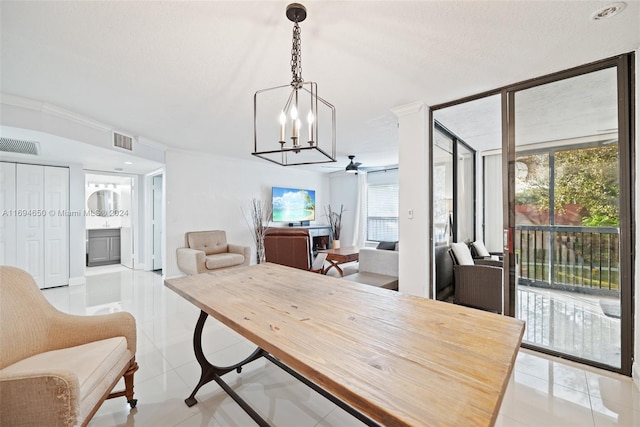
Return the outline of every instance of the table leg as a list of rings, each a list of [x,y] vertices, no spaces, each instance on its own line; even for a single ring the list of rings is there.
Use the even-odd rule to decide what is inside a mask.
[[[262,349],[258,347],[252,354],[242,361],[234,365],[226,367],[219,367],[211,364],[206,358],[202,350],[202,333],[208,314],[202,310],[195,328],[193,343],[196,358],[201,367],[202,371],[200,380],[189,397],[184,401],[189,407],[194,406],[197,402],[195,395],[202,386],[212,381],[216,381],[231,398],[238,403],[245,412],[261,427],[269,427],[269,424],[220,377],[231,371],[236,370],[239,374],[242,370],[242,366],[254,360],[264,357],[313,389],[367,425],[374,427],[381,427],[380,425],[365,415],[350,406],[296,372],[272,356]]]
[[[195,327],[193,342],[194,350],[196,358],[202,369],[200,380],[189,397],[184,402],[190,407],[197,403],[195,395],[202,386],[212,381],[216,381],[230,397],[236,401],[259,426],[269,426],[269,424],[256,412],[227,384],[222,380],[221,376],[231,371],[235,370],[240,373],[244,365],[262,357],[267,353],[259,347],[252,354],[242,361],[231,366],[223,367],[219,367],[211,364],[206,358],[202,349],[202,334],[205,322],[208,316],[206,312],[202,311]]]
[[[338,272],[340,275],[340,277],[344,277],[344,273],[342,269],[339,267],[339,263],[333,260],[329,260],[330,265],[324,270],[324,274],[326,275],[328,271],[332,268],[335,268]]]

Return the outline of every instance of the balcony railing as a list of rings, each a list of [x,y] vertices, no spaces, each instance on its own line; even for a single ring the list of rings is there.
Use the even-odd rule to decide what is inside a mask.
[[[615,296],[619,296],[619,229],[614,227],[595,227],[522,225],[516,227],[515,235],[519,268],[520,284],[544,287]]]

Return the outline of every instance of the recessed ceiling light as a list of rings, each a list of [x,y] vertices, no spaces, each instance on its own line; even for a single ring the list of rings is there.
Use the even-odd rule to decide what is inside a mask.
[[[624,10],[626,6],[626,2],[616,2],[601,8],[592,14],[591,19],[596,20],[600,20],[612,17],[618,14]]]
[[[124,164],[128,165],[132,165],[134,163],[130,161],[125,161]]]

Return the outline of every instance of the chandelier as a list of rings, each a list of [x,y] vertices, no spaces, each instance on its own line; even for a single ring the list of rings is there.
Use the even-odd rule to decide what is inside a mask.
[[[298,24],[306,19],[306,7],[297,3],[292,3],[286,7],[286,17],[294,23],[291,56],[291,64],[292,80],[290,84],[259,90],[254,94],[254,148],[253,155],[283,166],[336,162],[336,116],[334,106],[317,95],[317,83],[304,80],[302,76],[300,28]],[[320,144],[321,140],[330,141],[330,148],[322,148]]]

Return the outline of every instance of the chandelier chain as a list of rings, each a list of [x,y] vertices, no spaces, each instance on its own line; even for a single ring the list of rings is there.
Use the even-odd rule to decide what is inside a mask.
[[[297,86],[303,82],[302,72],[301,55],[301,40],[300,35],[301,31],[297,21],[296,23],[295,21],[293,29],[293,35],[291,56],[292,86]]]

